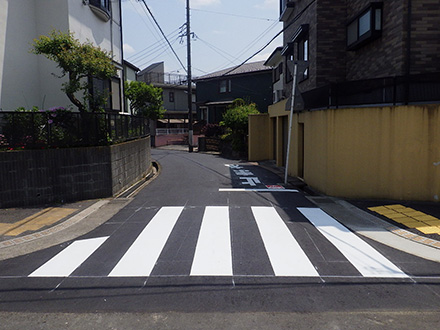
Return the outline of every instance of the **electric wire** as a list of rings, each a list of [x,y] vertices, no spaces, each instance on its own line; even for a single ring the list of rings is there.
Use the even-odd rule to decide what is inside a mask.
[[[260,49],[237,66],[232,68],[223,74],[222,76],[224,76],[234,71],[240,67],[245,64],[251,59],[257,55],[266,48],[282,33],[295,23],[304,13],[310,6],[316,2],[316,0],[313,0],[300,12],[296,15],[292,21],[288,24],[279,32],[267,43],[261,48]]]
[[[186,73],[187,71],[187,70],[185,66],[182,62],[168,39],[157,21],[150,9],[145,1],[146,0],[141,0],[146,8],[153,19],[157,27],[161,33],[163,37],[166,41],[176,58]]]
[[[166,48],[167,50],[168,46],[158,41],[158,42],[154,43],[143,49],[135,54],[129,56],[128,59],[130,61],[135,61],[140,59],[141,58],[147,57],[152,53],[153,53],[158,49],[162,50],[162,49]],[[170,39],[174,39],[178,37],[178,33],[175,32],[179,30],[175,30],[167,36]]]
[[[234,61],[239,61],[240,59],[226,52],[220,48],[215,46],[216,45],[211,44],[205,40],[202,39],[198,36],[196,36],[198,41],[200,41],[219,55],[226,59],[227,60],[231,63],[233,64],[237,63]]]
[[[138,66],[142,67],[149,63],[149,62],[153,62],[158,58],[162,56],[162,55],[168,51],[168,47],[167,49],[162,49],[162,52],[161,52],[157,54],[153,57],[151,58],[147,58],[149,59],[145,61],[140,65]],[[178,39],[174,40],[176,41],[171,42],[172,45],[174,45]],[[179,50],[183,48],[185,48],[185,46],[181,47],[176,49]]]
[[[249,16],[244,15],[240,15],[236,14],[219,12],[206,10],[192,8],[191,11],[195,11],[209,13],[221,15],[236,17],[243,18],[260,20],[269,21],[274,21],[279,22],[277,21],[279,20],[266,18]]]
[[[236,55],[237,60],[240,61],[239,58],[245,54],[247,52],[253,47],[269,33],[275,28],[278,23],[279,22],[274,22],[269,26],[261,33],[247,45]],[[220,69],[225,67],[229,63],[224,63],[219,66],[218,66],[212,71],[216,71]],[[233,64],[235,66],[237,62],[228,62]]]
[[[139,11],[139,7],[137,7],[133,2],[137,0],[131,0],[129,1],[131,5],[137,13],[147,28],[150,32],[153,37],[154,35],[154,37],[158,43],[164,44],[164,42],[162,38],[161,38],[159,34],[156,30],[151,28],[150,25],[151,23],[154,27],[154,24],[149,17],[148,13],[146,12],[144,7],[140,7],[144,10],[144,14]],[[145,20],[147,19],[148,21]]]

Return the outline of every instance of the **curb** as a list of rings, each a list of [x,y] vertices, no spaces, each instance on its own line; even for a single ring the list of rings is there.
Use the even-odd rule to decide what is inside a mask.
[[[110,202],[110,200],[100,200],[77,214],[59,224],[41,231],[40,231],[20,237],[0,242],[0,248],[10,247],[16,245],[27,242],[29,242],[42,237],[57,233],[77,223],[90,215],[95,212],[100,208]]]

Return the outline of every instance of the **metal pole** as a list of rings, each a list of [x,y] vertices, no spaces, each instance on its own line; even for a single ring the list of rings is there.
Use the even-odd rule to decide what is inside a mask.
[[[285,175],[284,180],[284,184],[287,185],[288,177],[289,158],[290,152],[291,138],[293,122],[293,116],[295,100],[295,96],[297,76],[298,65],[295,61],[293,77],[292,94],[290,112],[289,128],[288,135],[288,142],[286,154]]]
[[[189,152],[193,152],[193,125],[192,102],[192,85],[191,62],[191,40],[190,17],[190,1],[186,0],[186,12],[187,20],[186,24],[187,30],[186,35],[187,33],[187,70],[188,92],[188,121],[189,119],[188,126],[188,142]]]

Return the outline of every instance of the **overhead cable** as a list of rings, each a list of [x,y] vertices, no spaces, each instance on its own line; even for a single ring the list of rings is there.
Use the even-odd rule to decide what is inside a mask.
[[[187,71],[187,70],[177,54],[160,26],[150,9],[146,3],[145,0],[141,0],[148,11],[155,23],[165,40],[182,67],[185,71],[186,73]]]
[[[260,49],[240,64],[232,68],[223,74],[222,76],[224,76],[234,71],[240,67],[245,64],[251,59],[257,55],[266,48],[282,33],[295,23],[304,13],[312,4],[316,2],[316,0],[313,0],[299,13],[294,17],[294,19],[279,32],[267,43]]]
[[[193,8],[190,10],[194,11],[198,11],[200,12],[211,13],[221,15],[237,17],[242,18],[254,19],[259,20],[270,21],[274,21],[278,22],[278,20],[266,18],[259,17],[255,17],[243,15],[234,14],[230,13],[225,13],[213,11],[198,9]]]

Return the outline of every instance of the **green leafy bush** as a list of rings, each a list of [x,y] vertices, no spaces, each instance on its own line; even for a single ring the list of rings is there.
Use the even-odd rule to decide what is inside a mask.
[[[232,149],[236,151],[242,152],[246,150],[247,143],[246,139],[248,134],[248,116],[251,114],[258,114],[259,112],[255,104],[254,103],[246,104],[239,102],[234,102],[232,106],[225,112],[223,116],[223,120],[219,125],[226,127],[226,135],[223,137],[227,140],[230,140],[232,145]]]
[[[131,107],[137,115],[141,115],[150,120],[154,120],[162,118],[165,111],[163,107],[162,93],[163,91],[161,88],[155,87],[144,82],[138,81],[125,82],[125,96],[129,99],[131,103]]]

